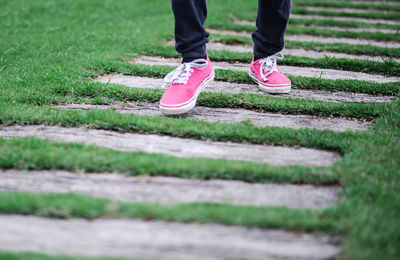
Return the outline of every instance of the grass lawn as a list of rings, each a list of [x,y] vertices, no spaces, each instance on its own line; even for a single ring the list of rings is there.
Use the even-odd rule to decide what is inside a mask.
[[[274,228],[335,234],[342,238],[342,259],[400,259],[400,98],[388,104],[368,104],[334,103],[305,99],[288,99],[250,94],[223,94],[203,93],[199,99],[199,104],[210,107],[241,108],[259,111],[272,111],[290,114],[306,114],[324,116],[337,116],[372,120],[376,123],[369,131],[336,133],[328,130],[294,129],[271,127],[256,127],[247,122],[235,124],[211,123],[193,120],[119,114],[113,110],[95,111],[67,111],[51,107],[56,104],[71,103],[109,104],[128,101],[157,102],[162,94],[160,90],[135,89],[94,83],[90,78],[107,73],[120,73],[144,76],[161,77],[170,71],[170,67],[141,66],[127,63],[134,57],[144,55],[177,56],[172,47],[163,44],[173,38],[173,18],[169,1],[161,0],[148,1],[144,0],[39,0],[35,1],[1,0],[0,8],[0,125],[42,124],[68,126],[80,126],[124,132],[153,133],[197,139],[319,148],[340,152],[344,158],[330,167],[266,166],[261,164],[205,159],[180,159],[169,156],[122,152],[78,144],[62,144],[30,138],[0,139],[0,168],[45,169],[67,169],[73,171],[116,171],[128,174],[171,175],[190,178],[222,178],[256,182],[330,184],[340,185],[340,202],[335,206],[319,211],[268,207],[248,207],[195,203],[158,207],[150,203],[121,203],[115,212],[106,212],[108,201],[75,194],[57,195],[0,192],[0,213],[32,214],[50,217],[125,217],[189,222],[193,221],[268,228]],[[294,87],[399,96],[400,83],[375,83],[353,80],[329,80],[292,77]],[[309,59],[289,57],[287,64],[352,70],[387,75],[400,75],[399,63],[357,62],[345,59]],[[254,16],[257,5],[255,0],[208,0],[209,10],[208,25],[230,25],[232,17],[246,18]],[[250,83],[246,73],[221,70],[215,72],[218,80]],[[250,61],[248,55],[214,51],[210,55],[214,60]],[[38,254],[13,254],[0,252],[0,259],[71,259],[67,258],[51,258]],[[399,57],[398,50],[370,48],[371,54]],[[335,6],[334,2],[303,0],[298,3],[311,3],[317,6]],[[378,34],[365,34],[367,38],[384,37]],[[391,16],[378,13],[370,16],[386,18]],[[388,6],[383,4],[378,10],[386,10]],[[394,34],[392,41],[398,41],[398,34]],[[230,41],[227,37],[220,37],[220,41]],[[354,48],[347,52],[358,54]],[[320,45],[323,50],[332,46]],[[320,34],[331,34],[321,29]],[[374,12],[370,9],[364,16]]]

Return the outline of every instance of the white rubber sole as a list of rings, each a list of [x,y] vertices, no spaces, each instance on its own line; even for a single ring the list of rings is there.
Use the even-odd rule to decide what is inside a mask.
[[[267,86],[260,83],[257,77],[253,72],[249,71],[249,75],[255,83],[257,83],[260,90],[267,93],[274,94],[285,94],[290,92],[291,90],[291,83],[287,84],[276,85],[272,86]]]
[[[188,103],[182,106],[181,105],[176,107],[172,106],[167,107],[167,106],[160,104],[159,106],[160,110],[163,115],[180,115],[188,112],[194,108],[197,102],[197,99],[199,95],[203,90],[206,86],[206,85],[214,80],[215,74],[213,70],[209,77],[206,78],[200,85],[196,91],[195,95],[190,99]]]

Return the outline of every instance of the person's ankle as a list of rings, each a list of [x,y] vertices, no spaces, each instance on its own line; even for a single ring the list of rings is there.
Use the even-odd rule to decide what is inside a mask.
[[[183,57],[182,59],[182,63],[186,63],[191,62],[197,59],[206,59],[206,56],[202,56],[204,57]]]

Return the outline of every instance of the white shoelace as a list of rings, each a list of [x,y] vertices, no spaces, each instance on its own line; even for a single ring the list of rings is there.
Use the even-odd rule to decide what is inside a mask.
[[[203,68],[207,66],[208,65],[208,61],[204,59],[197,59],[193,61],[188,63],[184,63],[179,66],[174,70],[168,74],[164,77],[164,83],[161,88],[165,88],[168,87],[173,83],[183,84],[187,84],[187,82],[194,71],[193,68]]]
[[[261,64],[260,69],[260,74],[263,80],[265,81],[269,80],[266,78],[275,71],[278,72],[278,71],[276,63],[277,60],[281,60],[284,58],[283,54],[280,52],[266,58],[260,60],[259,63]],[[264,71],[267,71],[267,73],[264,73]]]

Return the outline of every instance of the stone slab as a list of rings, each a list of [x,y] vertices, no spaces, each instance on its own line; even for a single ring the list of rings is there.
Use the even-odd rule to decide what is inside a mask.
[[[400,43],[394,42],[390,42],[376,41],[364,39],[348,38],[340,37],[342,38],[327,37],[307,35],[300,34],[296,35],[285,34],[285,40],[290,40],[294,41],[307,42],[331,43],[344,43],[356,45],[369,45],[387,48],[400,48]],[[237,31],[225,30],[213,29],[209,28],[206,30],[210,33],[239,36],[250,37],[251,33],[244,31]]]
[[[350,0],[352,1],[348,1],[354,4],[361,4],[378,5],[384,4],[387,5],[399,5],[399,2],[393,1],[378,1],[380,0],[376,1],[360,0]]]
[[[311,28],[322,29],[326,29],[336,31],[340,31],[361,32],[378,32],[390,34],[396,33],[400,32],[398,30],[382,28],[378,28],[358,27],[348,27],[328,26],[317,26],[314,25],[310,26],[305,26],[303,27]],[[255,21],[241,20],[234,20],[235,24],[246,25],[251,25],[255,26]],[[361,12],[365,12],[365,10],[359,9],[353,9]]]
[[[272,259],[334,259],[340,252],[340,248],[328,237],[315,237],[311,235],[291,233],[282,231],[209,224],[187,224],[167,222],[120,219],[98,219],[94,220],[74,219],[63,220],[59,219],[50,219],[31,216],[0,215],[0,250],[15,251],[31,251],[49,254],[96,257],[131,257],[147,259],[172,260],[214,260],[228,258],[234,258],[259,260]]]
[[[320,52],[311,50],[297,49],[288,49],[286,48],[281,52],[285,55],[290,55],[294,56],[303,57],[315,58],[315,59],[327,57],[336,58],[344,58],[351,59],[366,60],[382,62],[389,59],[389,58],[380,56],[356,55],[346,54],[342,53],[326,52]],[[209,42],[207,45],[207,49],[212,50],[225,50],[235,52],[252,53],[253,49],[251,46],[245,45],[227,45],[222,43],[214,42]],[[400,58],[390,58],[396,62],[400,62]]]
[[[374,13],[389,14],[389,13],[393,14],[395,11],[382,10],[376,9],[377,10],[372,9],[368,9],[350,8],[344,8],[326,7],[309,6],[305,7],[301,7],[304,8],[307,10],[314,11],[325,11],[344,12],[349,14],[356,13]]]
[[[77,128],[66,128],[54,126],[49,126],[38,125],[34,126],[16,126],[0,127],[0,137],[7,138],[33,136],[41,139],[45,139],[62,142],[76,142],[101,146],[123,151],[141,151],[149,153],[160,153],[180,157],[192,158],[196,157],[246,161],[262,163],[267,163],[273,165],[294,165],[317,166],[327,166],[332,164],[341,157],[337,153],[307,148],[299,148],[275,146],[243,144],[205,141],[166,136],[161,136],[153,134],[141,134],[121,133],[110,131],[93,129]]]
[[[334,102],[374,103],[392,102],[396,98],[392,96],[378,96],[360,93],[354,93],[338,91],[333,92],[322,90],[316,90],[296,89],[292,88],[291,92],[287,94],[271,95],[261,91],[258,88],[256,84],[242,84],[219,81],[215,81],[207,85],[203,92],[229,93],[234,94],[244,93],[265,95],[280,98],[309,98],[323,101]],[[115,75],[106,75],[97,77],[94,81],[109,84],[118,84],[130,87],[156,89],[160,89],[163,83],[163,79],[132,76],[128,75],[117,74]]]
[[[295,14],[291,14],[290,16],[291,18],[312,19],[329,20],[350,21],[354,21],[367,23],[374,24],[383,24],[400,25],[400,21],[396,20],[376,19],[364,18],[350,17],[332,16],[312,15]]]
[[[303,67],[289,66],[279,65],[279,70],[288,75],[297,76],[317,78],[332,79],[332,80],[341,79],[362,80],[367,81],[383,83],[388,82],[393,82],[400,81],[400,77],[388,77],[380,75],[367,74],[367,73],[338,70],[330,69],[326,69],[307,67]],[[152,65],[169,66],[176,66],[180,64],[180,59],[158,57],[142,56],[130,61],[134,64]],[[214,69],[219,69],[241,71],[249,71],[249,64],[240,63],[218,62],[212,61]]]
[[[268,206],[282,206],[292,208],[302,208],[319,209],[334,205],[339,200],[335,187],[321,187],[309,185],[274,184],[256,184],[227,180],[193,180],[171,177],[153,177],[147,176],[129,177],[118,174],[76,174],[60,170],[44,171],[22,171],[9,170],[0,172],[0,190],[7,191],[53,193],[79,193],[99,197],[132,202],[149,202],[167,205],[180,203],[203,202],[219,203],[237,205]]]
[[[201,120],[211,122],[238,123],[249,119],[251,124],[262,127],[267,126],[285,127],[297,129],[306,128],[314,128],[320,130],[330,130],[340,132],[348,130],[367,130],[372,124],[371,122],[341,118],[330,118],[305,115],[286,115],[275,113],[260,113],[243,109],[210,108],[197,106],[189,112],[175,118],[180,118]],[[85,110],[114,108],[117,112],[137,115],[158,116],[162,116],[162,115],[157,104],[152,103],[140,104],[129,103],[122,107],[102,105],[76,104],[62,105],[57,107],[64,109],[81,109]]]
[[[289,35],[285,36],[285,39],[288,40],[296,41],[309,42],[332,43],[344,43],[356,45],[368,45],[380,47],[385,48],[400,48],[400,43],[394,42],[381,42],[370,40],[365,39],[349,38],[343,38],[325,37],[308,35],[304,35],[298,34],[300,35]]]

